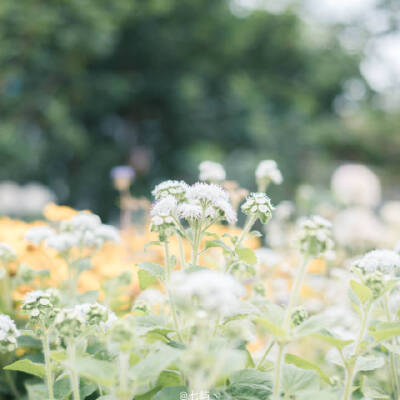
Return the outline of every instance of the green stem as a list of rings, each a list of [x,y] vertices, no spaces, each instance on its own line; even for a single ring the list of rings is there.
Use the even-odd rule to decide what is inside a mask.
[[[11,287],[9,274],[8,272],[7,265],[5,262],[4,266],[5,272],[4,276],[2,280],[2,293],[4,308],[5,306],[4,312],[7,313],[11,313],[13,309],[12,305],[12,301],[10,287]]]
[[[49,336],[48,331],[44,333],[42,341],[43,345],[43,350],[45,363],[46,381],[48,392],[49,400],[54,400],[53,383],[52,368],[50,356],[50,351]]]
[[[16,386],[13,378],[10,371],[8,370],[3,370],[5,375],[5,378],[8,384],[11,391],[11,392],[15,398],[15,399],[19,399],[20,398],[20,394]]]
[[[297,270],[294,285],[292,289],[290,298],[283,325],[283,329],[286,331],[289,327],[293,310],[296,305],[302,284],[303,284],[309,262],[309,257],[305,256]]]
[[[279,342],[278,355],[275,367],[275,373],[273,390],[273,394],[272,399],[274,400],[278,400],[280,397],[280,381],[281,369],[284,353],[285,345],[280,343]]]
[[[68,360],[70,365],[70,372],[69,370],[71,384],[73,395],[73,400],[80,400],[79,381],[79,377],[77,373],[75,372],[74,367],[75,362],[76,358],[76,348],[75,343],[71,342],[70,341],[67,345]]]
[[[238,249],[245,238],[253,226],[257,219],[258,218],[254,215],[252,215],[246,223],[246,224],[243,229],[240,236],[239,237],[237,242],[235,245],[235,249]]]
[[[165,260],[167,271],[167,275],[166,288],[168,296],[174,327],[178,337],[181,342],[183,342],[183,339],[181,334],[177,315],[175,303],[172,296],[169,285],[170,285],[170,280],[171,270],[169,252],[168,242],[164,242],[164,248]]]
[[[396,360],[392,351],[389,351],[389,365],[391,377],[392,388],[395,400],[399,399],[399,395],[400,391],[399,388],[399,384],[397,375]],[[392,322],[392,319],[389,307],[388,295],[386,292],[383,298],[384,309],[388,322]],[[392,340],[391,343],[394,344],[394,340]]]
[[[255,367],[256,370],[259,370],[262,366],[266,358],[270,352],[272,348],[275,343],[273,340],[271,342],[266,349],[262,357],[259,361]]]
[[[199,252],[201,227],[197,221],[194,225],[194,236],[192,254],[192,265],[197,265],[198,258]]]
[[[120,397],[119,395],[120,400],[130,400],[130,396],[128,386],[128,379],[127,372],[129,368],[129,353],[125,353],[121,352],[119,355],[119,359],[120,381]]]
[[[346,377],[344,391],[343,400],[351,400],[352,396],[352,390],[353,382],[355,375],[355,369],[357,362],[358,357],[361,351],[362,342],[365,336],[368,325],[369,315],[372,303],[368,303],[361,311],[362,313],[360,330],[355,344],[355,350],[350,362],[346,367]]]
[[[180,256],[181,264],[181,270],[184,270],[186,266],[185,256],[183,242],[182,238],[178,233],[178,240]]]

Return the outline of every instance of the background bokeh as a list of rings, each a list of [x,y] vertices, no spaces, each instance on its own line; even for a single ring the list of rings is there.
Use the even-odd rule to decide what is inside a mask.
[[[79,208],[90,208],[107,220],[118,214],[116,194],[109,177],[110,168],[119,164],[131,164],[138,175],[132,189],[134,195],[148,195],[153,185],[167,178],[179,178],[192,182],[197,179],[197,164],[206,158],[220,162],[227,168],[229,179],[237,179],[243,186],[255,189],[254,169],[260,159],[276,159],[285,178],[284,184],[270,189],[275,201],[293,196],[295,188],[301,182],[327,186],[334,167],[347,160],[367,163],[378,173],[391,197],[400,197],[396,190],[400,170],[400,31],[400,3],[396,0],[313,1],[243,0],[18,0],[1,0],[0,8],[0,180],[12,180],[22,184],[33,181],[41,182],[55,192],[59,202]]]

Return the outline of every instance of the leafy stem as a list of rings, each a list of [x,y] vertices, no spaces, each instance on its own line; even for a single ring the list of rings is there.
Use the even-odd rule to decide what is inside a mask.
[[[279,347],[278,348],[278,353],[275,368],[274,380],[273,393],[272,399],[274,400],[278,400],[280,395],[280,381],[282,365],[283,358],[286,345],[282,343],[278,343]]]
[[[45,330],[42,338],[43,350],[45,365],[46,381],[48,392],[49,400],[54,400],[53,383],[53,378],[51,361],[50,354],[50,346],[49,331]]]
[[[263,355],[257,364],[255,368],[255,369],[259,370],[262,366],[266,358],[270,352],[275,343],[273,340],[272,340],[270,344],[267,347]]]
[[[74,342],[72,341],[68,341],[67,346],[68,361],[70,365],[69,367],[70,371],[69,372],[71,384],[73,395],[73,400],[80,400],[79,381],[79,377],[74,368],[75,364],[76,356],[76,346]]]

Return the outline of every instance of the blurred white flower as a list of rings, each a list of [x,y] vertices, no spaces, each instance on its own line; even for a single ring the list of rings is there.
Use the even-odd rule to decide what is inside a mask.
[[[0,353],[5,352],[9,352],[14,351],[17,347],[17,339],[20,334],[13,320],[7,315],[0,315]]]
[[[283,180],[282,175],[278,167],[276,162],[273,160],[264,160],[259,163],[255,172],[256,181],[260,188],[259,191],[264,191],[269,182],[272,182],[276,184],[281,184]]]
[[[46,205],[56,201],[56,197],[54,193],[46,186],[35,182],[27,184],[21,188],[22,190],[20,202],[22,210],[23,215],[32,216],[41,215]]]
[[[172,292],[178,303],[188,306],[188,300],[193,300],[204,310],[208,312],[217,312],[226,315],[235,311],[239,304],[240,299],[245,293],[245,288],[235,280],[232,275],[222,273],[222,272],[211,270],[202,270],[197,272],[189,273],[178,271],[173,272],[171,278]]]
[[[395,276],[400,272],[400,255],[394,251],[385,249],[380,250],[374,250],[367,253],[361,258],[353,262],[353,267],[360,269],[364,273],[370,274],[378,271],[386,275]]]
[[[165,296],[159,290],[153,289],[147,289],[140,292],[140,294],[136,297],[135,302],[135,304],[144,304],[152,306],[160,304],[163,304],[165,301]]]
[[[26,241],[27,241],[36,245],[38,245],[43,242],[43,241],[56,234],[56,233],[53,229],[48,226],[38,226],[30,229],[26,232],[24,237]]]
[[[4,262],[8,262],[13,260],[16,258],[16,254],[14,250],[11,246],[6,243],[0,242],[0,261]]]
[[[255,253],[257,257],[258,261],[258,263],[269,268],[272,268],[278,265],[282,262],[282,257],[270,248],[264,248],[259,248],[255,250]]]
[[[378,205],[381,199],[381,186],[377,175],[364,165],[358,164],[346,164],[336,169],[332,177],[331,186],[333,193],[339,202],[346,205],[357,205],[369,207],[374,207]]]
[[[378,219],[370,209],[361,207],[351,207],[338,213],[333,222],[333,230],[335,239],[341,246],[354,249],[366,249],[377,246],[381,242],[384,235],[384,228]]]
[[[110,242],[119,243],[120,241],[120,235],[118,229],[111,225],[103,224],[101,224],[95,231],[96,236],[100,238],[105,242]]]
[[[76,234],[70,233],[60,233],[55,235],[48,238],[45,242],[46,246],[62,253],[68,251],[79,244],[79,239]]]
[[[220,164],[216,162],[210,161],[202,161],[199,166],[199,178],[201,181],[205,181],[217,183],[225,180],[226,174],[224,167]]]
[[[380,211],[380,214],[383,220],[389,225],[397,227],[400,227],[400,201],[390,201],[385,203],[382,207]]]

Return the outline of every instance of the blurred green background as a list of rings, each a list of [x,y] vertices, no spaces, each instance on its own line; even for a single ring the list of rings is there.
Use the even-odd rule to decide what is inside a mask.
[[[198,162],[207,159],[223,162],[230,179],[238,179],[242,185],[255,189],[254,168],[260,159],[276,159],[285,178],[284,185],[272,188],[273,199],[291,198],[297,183],[304,182],[326,185],[333,168],[343,161],[363,162],[373,167],[391,188],[400,173],[400,132],[399,81],[379,70],[373,62],[382,52],[377,40],[399,36],[399,1],[357,1],[359,8],[355,13],[336,18],[315,8],[319,2],[211,0],[1,0],[0,8],[0,180],[13,180],[21,184],[31,181],[39,181],[49,186],[57,195],[59,202],[81,208],[88,207],[107,218],[116,213],[117,194],[110,183],[109,170],[117,164],[131,164],[137,172],[133,195],[149,194],[153,185],[168,177],[196,181]]]

